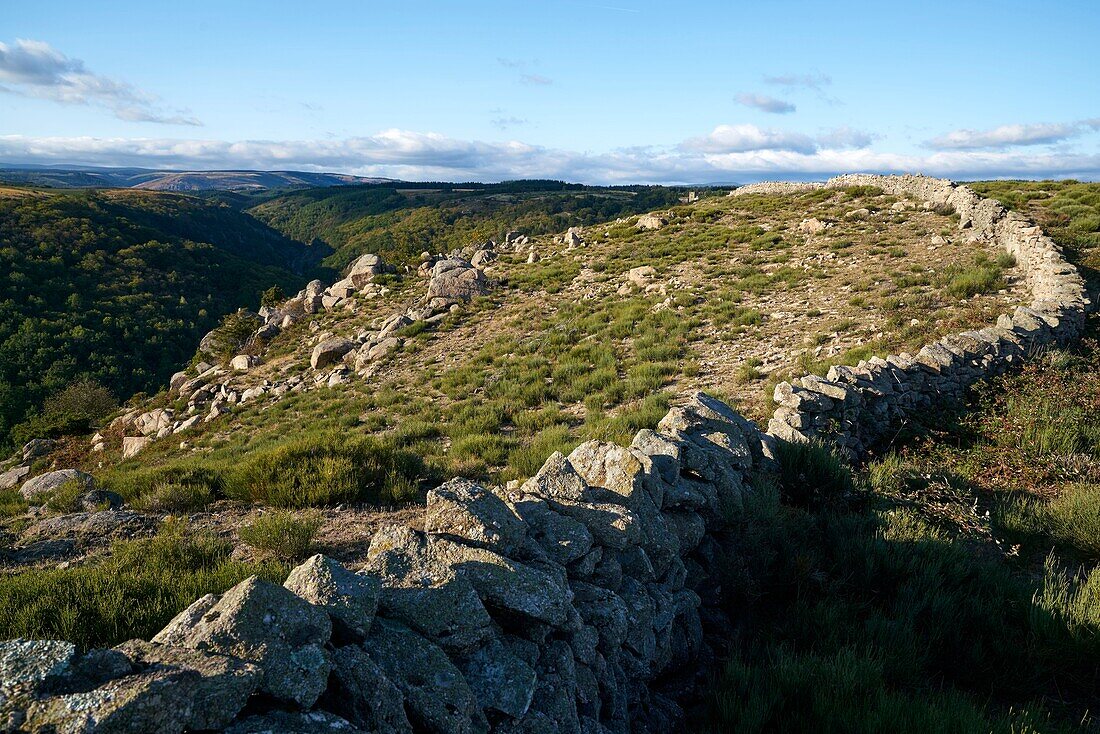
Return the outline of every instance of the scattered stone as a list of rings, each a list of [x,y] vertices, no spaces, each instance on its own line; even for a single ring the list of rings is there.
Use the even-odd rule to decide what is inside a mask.
[[[357,346],[355,342],[342,338],[331,338],[323,341],[316,346],[312,353],[310,363],[314,369],[321,369],[338,362],[350,351]]]
[[[136,455],[151,443],[152,439],[147,436],[142,436],[138,437],[124,437],[122,440],[122,455],[123,459],[129,459]]]

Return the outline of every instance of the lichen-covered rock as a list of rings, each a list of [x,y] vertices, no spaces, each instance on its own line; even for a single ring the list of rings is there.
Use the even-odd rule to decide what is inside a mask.
[[[76,653],[75,645],[67,641],[14,639],[0,642],[0,713],[18,698],[36,693],[40,689],[70,673]]]
[[[333,621],[335,628],[343,634],[362,639],[368,632],[377,609],[381,588],[378,578],[370,575],[353,573],[338,563],[320,554],[316,554],[302,564],[292,570],[285,582],[284,587],[308,602],[325,610]]]
[[[258,664],[264,671],[262,690],[279,699],[303,707],[310,707],[324,690],[332,664],[325,646],[331,636],[331,621],[323,610],[299,598],[284,588],[253,576],[229,590],[201,616],[196,617],[195,610],[185,610],[180,616],[187,615],[187,622],[181,622],[180,617],[172,621],[159,637],[169,638],[186,647],[240,658]]]
[[[364,571],[378,576],[383,584],[379,609],[385,616],[401,621],[451,652],[470,651],[485,643],[492,634],[489,615],[469,580],[452,569],[438,562],[429,552],[427,538],[404,526],[390,526],[380,529],[372,538]]]
[[[591,534],[584,524],[566,515],[551,509],[548,503],[540,497],[521,495],[512,502],[513,511],[527,524],[529,537],[543,550],[552,561],[564,566],[582,557],[591,550],[594,542]]]
[[[555,451],[544,463],[537,473],[522,485],[522,491],[526,494],[550,500],[565,500],[573,502],[582,502],[589,499],[588,485],[564,455]]]
[[[262,673],[258,667],[232,658],[179,648],[171,648],[135,640],[119,647],[118,651],[130,661],[131,667],[120,675],[89,689],[75,679],[69,687],[62,683],[50,695],[38,698],[27,707],[23,729],[32,732],[161,732],[168,734],[186,731],[220,729],[228,725],[241,709],[259,682]]]
[[[457,539],[463,542],[498,551],[505,554],[511,554],[522,544],[527,532],[526,525],[501,498],[476,483],[461,479],[454,479],[428,492],[426,504],[425,531],[430,534]]]
[[[333,655],[334,668],[330,685],[320,704],[339,714],[357,727],[379,734],[411,734],[412,729],[404,710],[404,695],[360,645],[353,645],[338,648]]]
[[[367,653],[379,666],[387,678],[395,684],[405,697],[406,709],[412,724],[419,730],[440,734],[466,734],[487,728],[487,724],[474,696],[461,672],[452,664],[443,650],[403,625],[378,618],[364,647]]]
[[[555,577],[541,570],[523,564],[489,550],[463,545],[441,538],[431,538],[429,547],[431,553],[437,561],[468,580],[488,607],[513,616],[525,617],[556,626],[564,626],[569,618],[570,592],[555,582]]]
[[[20,493],[27,501],[32,502],[42,499],[52,491],[70,482],[78,484],[84,489],[92,489],[96,483],[93,476],[76,469],[62,469],[42,474],[27,481],[20,487]]]
[[[560,500],[549,503],[553,509],[581,523],[591,534],[598,544],[616,550],[622,550],[632,545],[636,545],[642,540],[642,531],[637,516],[628,508],[622,505],[608,502],[575,502]]]
[[[311,711],[297,712],[273,711],[269,713],[247,717],[224,730],[224,734],[374,734],[369,730],[360,729],[341,717],[325,711]]]
[[[530,706],[537,682],[536,673],[528,664],[513,654],[499,640],[493,640],[488,645],[458,660],[457,664],[482,709],[503,713],[515,719],[521,718]]]
[[[182,646],[184,640],[191,630],[200,622],[202,618],[218,601],[219,597],[213,594],[207,594],[198,599],[177,615],[159,632],[152,638],[151,642],[172,646]]]

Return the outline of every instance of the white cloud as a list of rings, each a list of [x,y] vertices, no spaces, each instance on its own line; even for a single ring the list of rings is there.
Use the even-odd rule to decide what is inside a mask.
[[[735,96],[735,100],[742,105],[755,108],[764,112],[776,114],[793,113],[796,109],[795,105],[780,99],[765,95],[750,93],[742,93]]]
[[[824,132],[817,137],[818,144],[823,148],[840,149],[856,149],[869,147],[877,136],[867,132],[844,126]]]
[[[962,179],[1014,176],[1100,178],[1100,154],[1076,154],[1067,152],[945,151],[924,155],[907,155],[852,146],[864,142],[857,131],[830,132],[817,137],[739,126],[719,126],[711,133],[671,147],[644,147],[589,153],[533,145],[517,141],[497,143],[457,139],[438,134],[393,129],[357,138],[285,141],[253,140],[240,141],[104,138],[38,138],[18,135],[0,136],[0,160],[9,163],[56,163],[186,169],[281,169],[324,170],[416,180],[493,180],[545,177],[592,183],[687,183],[818,178],[845,172],[924,173]]]
[[[1003,125],[989,130],[979,130],[963,129],[952,131],[927,141],[927,147],[938,150],[962,150],[1003,149],[1015,146],[1049,145],[1062,142],[1100,128],[1100,118],[1093,118],[1069,123],[1051,123]]]
[[[520,82],[527,85],[540,86],[547,86],[553,84],[553,80],[547,77],[537,74],[525,74],[520,77]]]
[[[67,57],[43,41],[18,39],[12,44],[0,43],[0,91],[27,97],[47,99],[63,104],[98,105],[109,109],[121,120],[197,126],[203,124],[193,117],[178,112],[163,109],[157,97],[130,84],[93,73],[86,68],[83,61]]]
[[[768,84],[792,88],[803,88],[821,91],[822,87],[832,84],[832,79],[827,75],[820,73],[811,73],[809,74],[789,74],[764,76],[763,81]]]
[[[706,153],[724,153],[766,150],[777,150],[810,153],[816,149],[816,144],[812,138],[803,134],[771,129],[760,128],[751,124],[740,124],[736,125],[719,125],[708,135],[687,140],[681,146],[682,150]]]
[[[490,122],[496,128],[503,130],[510,128],[522,126],[528,124],[528,120],[513,116],[499,116],[492,119]]]

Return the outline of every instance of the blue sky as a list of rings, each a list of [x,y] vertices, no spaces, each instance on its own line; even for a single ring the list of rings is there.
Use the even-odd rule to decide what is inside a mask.
[[[538,176],[596,183],[745,181],[774,178],[812,178],[843,171],[916,171],[959,178],[1007,176],[1100,178],[1100,2],[1083,2],[658,2],[654,0],[405,2],[22,2],[6,3],[0,15],[0,161],[189,168],[295,168],[421,179],[490,180]]]

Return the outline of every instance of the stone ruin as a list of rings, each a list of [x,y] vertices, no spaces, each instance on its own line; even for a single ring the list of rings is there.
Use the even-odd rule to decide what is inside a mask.
[[[913,413],[956,398],[976,380],[1006,369],[1042,347],[1078,337],[1089,305],[1083,281],[1052,241],[1029,220],[948,181],[917,176],[888,177],[855,174],[820,184],[746,186],[734,193],[784,193],[825,186],[872,185],[937,206],[955,207],[963,234],[992,241],[1016,257],[1034,301],[987,328],[946,337],[911,354],[871,360],[777,386],[778,408],[765,434],[724,404],[699,392],[668,413],[655,430],[641,430],[628,448],[593,440],[566,456],[554,453],[535,476],[515,488],[486,487],[457,478],[428,493],[422,531],[395,525],[373,535],[365,567],[352,571],[320,555],[295,568],[282,586],[251,577],[219,596],[207,595],[182,612],[149,642],[134,640],[112,649],[80,652],[68,641],[0,641],[0,727],[5,731],[48,732],[509,732],[664,732],[681,730],[685,704],[700,687],[730,622],[719,606],[720,540],[730,518],[752,490],[751,477],[773,465],[775,440],[827,439],[856,456]]]

